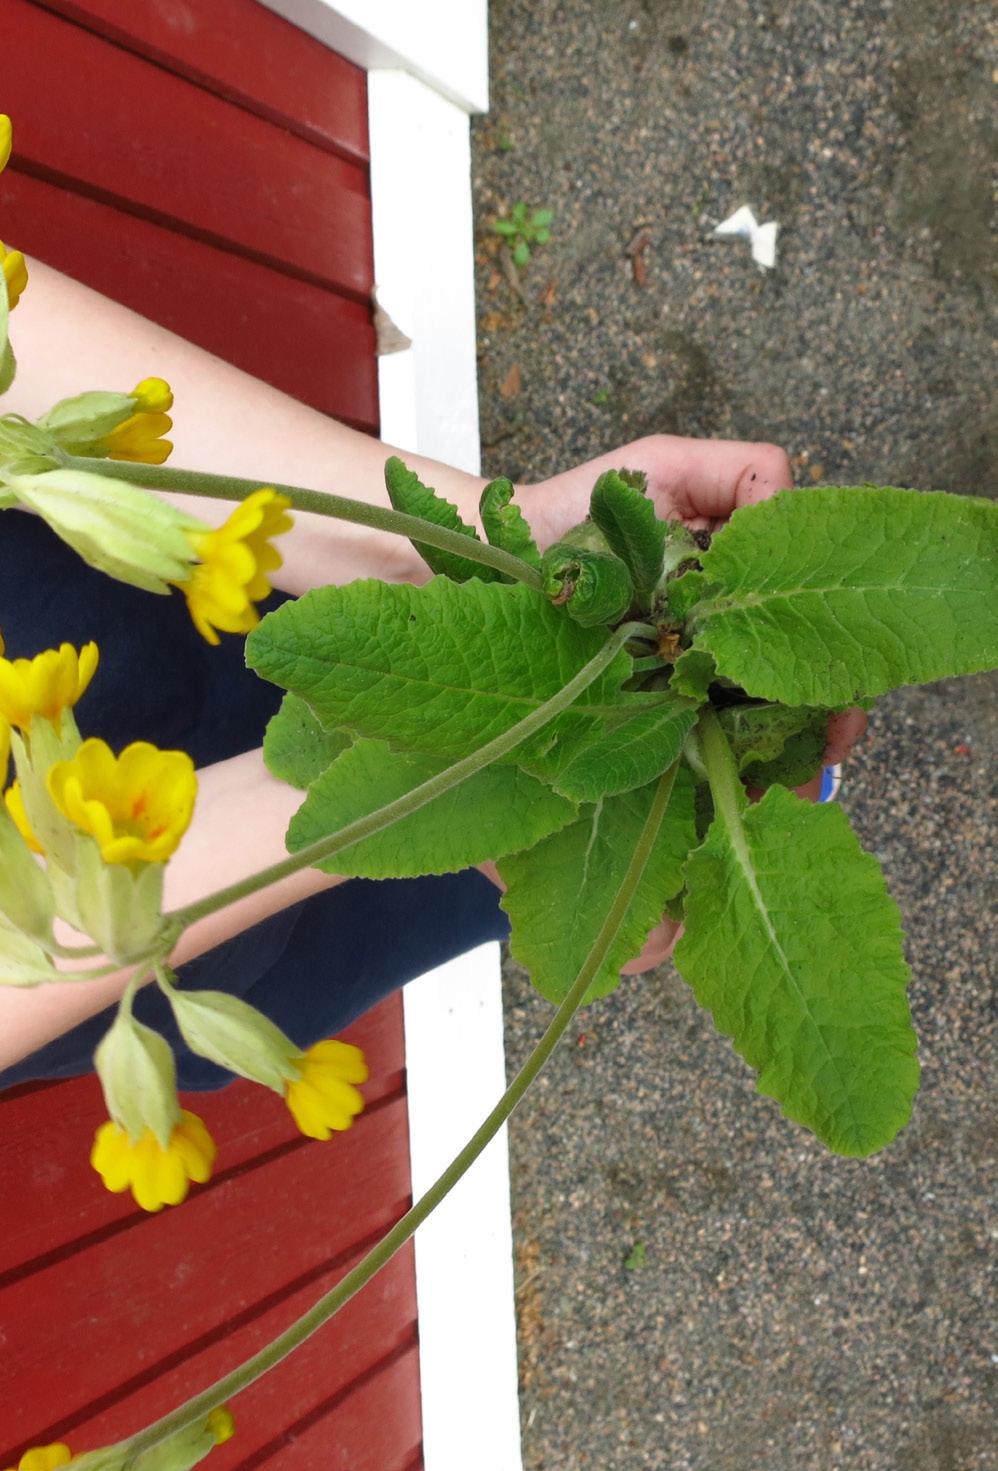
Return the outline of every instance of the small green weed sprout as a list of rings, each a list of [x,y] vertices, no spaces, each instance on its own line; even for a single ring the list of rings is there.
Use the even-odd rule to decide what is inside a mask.
[[[506,240],[510,247],[514,264],[519,267],[527,266],[531,257],[531,246],[545,245],[550,239],[550,228],[554,213],[549,209],[538,209],[530,212],[524,201],[516,201],[507,216],[496,219],[493,223],[493,230]]]

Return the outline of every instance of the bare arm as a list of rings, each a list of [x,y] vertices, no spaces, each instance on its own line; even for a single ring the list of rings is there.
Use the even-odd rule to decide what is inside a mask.
[[[388,506],[383,467],[393,448],[370,436],[348,428],[44,265],[32,263],[30,282],[13,319],[13,340],[18,358],[18,374],[4,406],[37,419],[57,400],[92,388],[126,391],[147,376],[165,377],[175,392],[172,466],[242,476],[264,485],[276,480]],[[406,538],[322,517],[296,513],[294,530],[279,542],[285,565],[273,580],[281,588],[297,595],[313,586],[375,576],[394,581],[422,581],[430,574]],[[476,525],[483,478],[404,452],[405,462],[457,506],[466,522]],[[232,510],[230,502],[170,496],[203,520],[218,523]]]

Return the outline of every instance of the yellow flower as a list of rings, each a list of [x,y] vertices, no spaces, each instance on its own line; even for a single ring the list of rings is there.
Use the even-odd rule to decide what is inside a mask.
[[[16,659],[11,661],[0,656],[0,714],[13,725],[29,731],[33,716],[42,716],[52,721],[58,721],[64,709],[74,706],[87,688],[98,664],[98,646],[91,641],[78,651],[66,642],[57,650],[47,650],[31,659]]]
[[[0,172],[2,172],[8,161],[11,152],[12,136],[12,125],[8,115],[0,113]]]
[[[66,1444],[59,1442],[44,1446],[34,1447],[25,1452],[21,1457],[16,1468],[9,1468],[9,1471],[53,1471],[57,1468],[70,1464],[73,1458],[69,1448]],[[2,134],[0,134],[0,158],[2,158]],[[0,116],[0,122],[4,121]]]
[[[0,240],[0,259],[7,290],[9,310],[13,310],[17,305],[22,294],[28,283],[28,274],[23,254],[17,250],[8,249]]]
[[[99,448],[103,455],[114,461],[127,461],[155,465],[163,464],[173,449],[172,442],[162,437],[172,429],[172,421],[166,413],[140,411],[121,422],[105,435],[100,442]]]
[[[237,506],[222,527],[209,531],[187,531],[188,539],[201,560],[193,569],[188,581],[176,584],[183,590],[194,623],[207,642],[219,644],[216,629],[233,633],[248,633],[260,619],[254,604],[266,598],[272,590],[268,574],[281,566],[282,557],[270,544],[270,539],[291,529],[293,522],[287,511],[290,501],[272,489],[262,487]]]
[[[180,751],[162,751],[148,742],[133,742],[116,757],[104,741],[92,737],[81,744],[71,760],[56,762],[48,772],[47,789],[57,809],[80,829],[96,838],[105,863],[164,862],[176,850],[191,820],[198,782],[191,757]]]
[[[137,1205],[152,1213],[167,1205],[179,1204],[186,1198],[191,1180],[201,1184],[209,1179],[216,1154],[216,1146],[202,1120],[188,1110],[182,1110],[179,1123],[173,1129],[168,1148],[164,1149],[148,1127],[134,1144],[126,1131],[110,1119],[97,1129],[90,1159],[93,1168],[100,1174],[107,1189],[113,1193],[121,1193],[130,1188]]]
[[[5,784],[8,769],[10,752],[10,725],[4,717],[0,715],[0,788]]]
[[[43,854],[43,849],[31,827],[24,804],[19,781],[15,781],[4,793],[4,802],[21,836],[29,849],[38,854]]]
[[[216,1445],[224,1444],[233,1437],[235,1430],[234,1418],[227,1406],[221,1406],[211,1411],[207,1418],[206,1425],[214,1440]]]
[[[168,413],[173,405],[173,395],[169,385],[161,378],[151,377],[142,380],[132,391],[130,396],[135,400],[137,410],[146,413]]]
[[[285,1096],[288,1107],[299,1129],[309,1137],[327,1140],[332,1130],[344,1130],[350,1128],[354,1117],[363,1110],[365,1100],[354,1085],[367,1081],[368,1071],[362,1051],[353,1045],[334,1040],[324,1040],[309,1048],[296,1062],[300,1078],[287,1084]]]

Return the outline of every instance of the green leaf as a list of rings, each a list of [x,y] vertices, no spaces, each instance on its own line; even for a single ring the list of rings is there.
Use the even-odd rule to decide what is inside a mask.
[[[552,209],[539,209],[534,211],[532,217],[532,223],[535,227],[542,228],[548,227],[552,224],[554,216]]]
[[[900,918],[875,860],[861,849],[842,810],[834,804],[811,804],[774,785],[757,805],[719,811],[705,841],[687,863],[686,931],[675,952],[675,963],[717,1025],[758,1073],[758,1091],[777,1100],[788,1117],[804,1125],[839,1154],[864,1156],[884,1146],[907,1121],[919,1076],[906,993],[908,970],[903,957]]]
[[[669,613],[676,621],[681,622],[687,618],[696,604],[705,598],[720,591],[716,584],[710,581],[701,571],[691,570],[669,581],[666,588],[666,602]]]
[[[517,232],[517,226],[509,220],[499,219],[493,223],[493,230],[500,235],[508,238],[514,236]]]
[[[332,873],[378,879],[455,871],[530,846],[575,819],[576,807],[513,765],[494,765],[481,770],[393,825],[338,852],[319,868]],[[288,833],[288,850],[294,852],[389,803],[443,771],[451,764],[446,759],[406,752],[393,752],[385,742],[363,739],[339,757],[312,785],[306,800],[292,820]]]
[[[568,992],[590,950],[624,876],[655,795],[657,782],[633,791],[607,798],[583,810],[577,820],[529,850],[500,860],[498,868],[508,890],[501,902],[512,921],[511,954],[529,971],[535,987],[552,1002],[560,1002]],[[651,929],[661,920],[664,903],[681,888],[683,863],[694,840],[692,786],[688,773],[680,768],[659,836],[605,963],[591,985],[583,1004],[616,989],[621,967],[640,952]]]
[[[559,691],[606,644],[606,630],[587,629],[569,619],[525,585],[470,581],[461,585],[440,577],[421,587],[368,580],[314,590],[267,615],[246,640],[246,659],[262,676],[305,698],[322,725],[446,758],[460,758],[504,731]],[[621,652],[572,707],[510,754],[517,761],[546,751],[580,728],[591,729],[595,717],[618,698],[620,684],[630,675],[631,657]]]
[[[707,699],[709,687],[716,677],[715,663],[712,655],[695,646],[683,652],[676,661],[670,680],[670,688],[678,694],[701,703]]]
[[[421,481],[398,457],[393,456],[386,462],[385,473],[386,485],[391,503],[396,510],[413,515],[466,536],[476,542],[481,540],[475,529],[465,524],[454,506]],[[459,582],[475,579],[487,582],[499,581],[503,576],[498,570],[414,540],[413,545],[431,570]]]
[[[530,250],[528,244],[524,239],[519,239],[513,249],[512,256],[514,264],[519,267],[524,266],[529,263],[530,257]]]
[[[668,768],[678,757],[696,718],[696,708],[683,699],[656,697],[654,703],[640,697],[629,698],[622,694],[617,710],[591,727],[559,741],[552,751],[521,764],[575,802],[590,802],[647,784]]]
[[[631,573],[636,593],[643,607],[650,607],[652,595],[662,574],[664,549],[667,527],[656,515],[653,505],[646,495],[628,485],[617,471],[609,471],[599,477],[593,490],[590,503],[591,518],[603,533],[613,552],[624,561]]]
[[[343,732],[325,730],[302,698],[288,693],[277,712],[268,723],[264,736],[263,749],[265,763],[272,774],[293,786],[305,790],[350,744],[351,738]]]
[[[741,774],[749,785],[764,788],[776,782],[788,787],[801,786],[818,772],[827,739],[827,712],[806,707],[788,707],[772,705],[737,705],[718,711],[718,717]]]
[[[755,696],[790,705],[843,706],[899,686],[990,669],[998,660],[998,505],[982,499],[891,488],[827,488],[783,492],[770,500],[737,511],[702,558],[704,570],[724,591],[700,603],[691,613],[696,647],[714,654],[718,671]]]
[[[499,478],[486,485],[480,499],[480,513],[487,538],[492,545],[519,557],[530,565],[540,567],[541,556],[532,536],[531,530],[519,507],[512,502],[514,487],[508,479]]]

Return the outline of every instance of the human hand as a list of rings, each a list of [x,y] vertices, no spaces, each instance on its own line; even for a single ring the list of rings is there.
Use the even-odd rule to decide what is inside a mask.
[[[717,530],[737,508],[764,500],[794,483],[787,455],[778,446],[762,443],[702,440],[661,435],[646,437],[541,482],[517,488],[517,496],[542,550],[587,516],[591,490],[599,475],[610,469],[642,469],[648,478],[648,494],[662,519],[679,520],[692,529]]]
[[[648,493],[662,519],[680,520],[691,529],[717,531],[736,509],[765,500],[793,484],[792,470],[784,450],[767,443],[699,440],[661,435],[647,437],[534,485],[518,488],[517,495],[540,546],[546,547],[587,515],[590,491],[598,476],[608,469],[637,469],[646,472]],[[866,730],[867,718],[863,710],[856,708],[830,716],[822,767],[843,761]],[[642,953],[623,967],[623,974],[634,974],[658,965],[670,955],[682,929],[677,923],[665,917],[651,932]],[[820,770],[797,794],[812,800],[818,796],[821,779]]]

